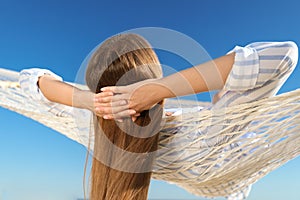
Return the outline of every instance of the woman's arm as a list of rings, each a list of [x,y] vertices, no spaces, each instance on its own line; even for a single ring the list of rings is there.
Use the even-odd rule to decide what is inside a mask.
[[[92,111],[94,110],[94,94],[91,92],[87,90],[82,90],[64,82],[57,79],[50,75],[46,74],[39,77],[38,84],[39,87],[44,96],[50,101],[62,104],[79,108],[88,109]]]
[[[100,93],[96,95],[96,101],[98,104],[96,107],[97,114],[106,118],[118,118],[128,116],[128,109],[132,109],[138,112],[151,108],[155,104],[165,98],[168,98],[203,92],[213,90],[217,90],[222,89],[231,70],[235,59],[235,52],[229,54],[205,63],[179,72],[161,79],[151,80],[147,80],[127,86],[117,86],[102,88],[102,92],[112,92],[119,95],[110,96],[106,95],[108,93]],[[127,106],[122,106],[120,105],[127,103]],[[119,110],[122,107],[124,110]]]
[[[161,99],[166,98],[170,98],[174,97],[200,93],[213,90],[218,90],[222,89],[231,70],[234,62],[235,52],[230,54],[226,55],[216,59],[194,67],[192,67],[174,74],[158,80],[157,83],[161,85]]]

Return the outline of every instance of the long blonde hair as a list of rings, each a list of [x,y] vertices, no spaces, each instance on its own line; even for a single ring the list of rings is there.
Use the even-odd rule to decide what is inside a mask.
[[[90,200],[146,200],[151,177],[151,169],[154,158],[153,154],[157,149],[158,137],[158,133],[162,116],[162,109],[160,104],[149,111],[143,111],[136,121],[132,122],[131,118],[125,119],[123,123],[121,124],[113,120],[105,120],[100,117],[96,117],[95,130],[95,140],[91,173],[91,183]],[[122,34],[110,38],[103,43],[95,52],[90,59],[86,73],[86,82],[91,91],[99,94],[101,87],[116,85],[125,85],[146,79],[162,77],[162,73],[158,58],[148,42],[140,36],[135,34]],[[125,152],[136,154],[147,155],[135,160],[128,160],[126,156],[120,155],[115,150],[115,146]],[[119,167],[115,167],[116,160]],[[131,172],[128,168],[132,169]]]

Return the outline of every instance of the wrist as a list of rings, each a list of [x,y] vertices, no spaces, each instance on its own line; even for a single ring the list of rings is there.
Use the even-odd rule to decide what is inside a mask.
[[[73,106],[78,108],[87,109],[91,111],[94,111],[94,100],[93,102],[94,97],[94,93],[91,92],[87,90],[81,90],[75,89],[73,95]]]
[[[170,87],[164,78],[160,78],[159,80],[158,78],[156,82],[155,82],[157,86],[157,95],[160,101],[161,100],[162,100],[166,98],[170,98],[175,97],[175,95],[172,91]]]

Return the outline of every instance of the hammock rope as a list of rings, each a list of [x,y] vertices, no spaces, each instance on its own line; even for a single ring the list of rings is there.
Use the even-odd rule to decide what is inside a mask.
[[[174,183],[192,193],[204,197],[228,197],[228,199],[244,199],[238,195],[240,191],[246,190],[252,184],[267,174],[300,154],[300,89],[287,93],[253,102],[216,110],[191,111],[178,116],[167,117],[160,133],[159,151],[152,177]],[[79,130],[77,121],[70,117],[63,117],[55,116],[49,112],[47,107],[34,102],[21,92],[18,82],[19,73],[0,68],[0,106],[23,115],[41,123],[55,130],[69,138],[85,146],[88,145],[89,135]],[[187,101],[179,105],[183,107],[190,107],[208,104],[206,103]],[[174,100],[167,100],[167,107],[175,107],[179,104]],[[211,130],[206,134],[195,134],[196,130]],[[176,130],[176,135],[172,130]]]

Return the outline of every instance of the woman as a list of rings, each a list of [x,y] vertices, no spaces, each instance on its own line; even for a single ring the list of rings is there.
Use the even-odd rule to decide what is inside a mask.
[[[123,122],[121,128],[114,120],[106,120],[99,117],[95,120],[95,140],[91,173],[91,183],[90,200],[117,200],[121,199],[140,200],[146,200],[151,177],[152,165],[154,158],[150,153],[157,151],[158,133],[162,116],[162,107],[159,105],[151,109],[151,111],[144,111],[139,114]],[[86,83],[91,91],[82,91],[60,81],[58,77],[49,71],[36,69],[24,70],[21,73],[20,83],[23,90],[29,93],[36,91],[34,88],[29,91],[34,85],[26,85],[26,80],[30,79],[34,79],[37,83],[41,91],[48,100],[78,107],[92,109],[92,104],[89,98],[92,93],[99,93],[101,88],[106,86],[120,84],[125,85],[148,79],[161,78],[162,72],[157,56],[146,41],[137,35],[131,34],[126,35],[117,35],[105,41],[94,53],[89,62],[86,72]],[[139,127],[143,127],[143,138],[135,136],[141,135]],[[138,155],[132,158],[131,154]],[[45,99],[43,100],[47,103],[51,103]],[[41,93],[39,97],[43,98]],[[75,102],[73,102],[73,93]],[[161,100],[158,104],[162,104]]]
[[[98,80],[102,73],[103,69],[92,67],[97,65],[97,59],[102,60],[104,62],[113,63],[114,44],[108,42],[104,51],[107,55],[105,56],[95,53],[89,64],[87,72],[87,83],[92,93],[79,90],[56,79],[52,76],[39,74],[39,87],[43,94],[51,101],[81,108],[87,108],[93,111],[96,111],[98,116],[103,116],[104,119],[121,118],[130,116],[133,118],[125,119],[125,126],[121,125],[123,127],[128,127],[130,122],[142,118],[146,120],[146,116],[142,111],[149,109],[166,98],[211,90],[221,90],[215,97],[212,108],[224,107],[247,102],[274,95],[291,73],[296,66],[298,55],[298,50],[296,45],[292,42],[277,42],[253,43],[245,47],[237,47],[226,55],[214,60],[188,69],[167,77],[139,82],[132,85],[126,86],[111,87],[101,88],[103,87],[116,84],[116,82],[110,82],[111,76],[113,77],[118,64],[112,66],[105,71],[105,77],[108,82],[98,85]],[[102,195],[97,199],[109,199],[108,196],[103,196],[103,193],[110,193],[109,197],[113,198],[119,195],[116,191],[120,191],[124,192],[124,199],[128,199],[125,194],[130,191],[135,194],[145,194],[146,189],[142,193],[140,188],[147,188],[149,183],[149,172],[144,185],[139,188],[128,186],[126,178],[122,179],[107,172],[111,169],[99,170],[95,166],[102,165],[94,160],[92,172],[93,180],[97,180],[97,176],[101,177],[105,176],[105,187],[99,188],[99,183],[92,184],[92,188],[91,199],[99,192]],[[106,148],[99,150],[101,147],[100,143],[105,139],[98,137],[95,143],[95,150],[96,154],[103,154]],[[105,123],[112,123],[115,128],[116,123],[111,120],[104,120],[97,118],[101,126],[104,130],[108,129]],[[125,59],[118,62],[125,64],[129,68],[137,65],[129,62],[133,59]],[[153,146],[145,151],[155,151],[156,146],[155,143],[157,137],[149,142]],[[120,137],[117,132],[114,127],[112,136],[115,139],[126,137],[122,133]],[[130,40],[126,39],[123,44],[121,42],[119,48],[127,48]],[[123,180],[118,182],[119,188],[114,188],[114,192],[109,192],[117,180],[115,179]],[[152,63],[159,64],[154,52],[150,59]],[[94,94],[99,92],[103,91],[96,96],[97,101],[94,105],[92,101]],[[30,70],[21,72],[21,77],[26,77],[26,73],[30,75]],[[155,177],[157,178],[164,179],[158,172]],[[127,85],[129,82],[124,81],[120,85]],[[177,133],[179,130],[168,130],[171,132]],[[144,162],[150,165],[153,159],[152,157],[149,162]],[[159,78],[147,76],[142,79],[153,78]],[[197,175],[201,176],[201,170],[199,170]],[[118,60],[119,53],[114,57]],[[83,101],[79,101],[79,99],[87,99]],[[136,60],[139,56],[134,56]],[[72,99],[74,93],[74,103]],[[130,35],[124,35],[125,38]],[[116,39],[116,43],[120,42]],[[104,188],[105,191],[100,192]],[[140,56],[143,57],[143,52]],[[150,48],[148,45],[146,49]]]

